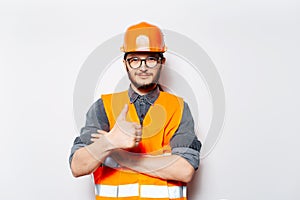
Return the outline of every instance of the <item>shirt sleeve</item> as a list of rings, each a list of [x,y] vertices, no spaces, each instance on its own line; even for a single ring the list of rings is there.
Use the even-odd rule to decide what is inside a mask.
[[[75,151],[92,143],[91,138],[91,134],[96,133],[98,129],[103,130],[108,132],[109,130],[109,123],[104,107],[102,99],[99,99],[91,106],[86,115],[86,121],[85,125],[82,129],[81,127],[80,136],[76,137],[73,143],[73,144],[69,158],[69,164],[71,164],[72,159],[75,152]]]
[[[184,107],[181,121],[179,126],[175,133],[171,139],[170,143],[173,155],[178,155],[186,159],[194,168],[196,170],[198,169],[200,160],[199,155],[200,155],[201,143],[195,134],[194,127],[194,122],[188,105],[185,101],[184,103]]]

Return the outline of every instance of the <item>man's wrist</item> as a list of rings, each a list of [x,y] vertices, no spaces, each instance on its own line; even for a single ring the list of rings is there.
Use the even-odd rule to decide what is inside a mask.
[[[106,135],[107,134],[102,134],[96,141],[89,145],[85,147],[88,151],[95,159],[100,161],[104,159],[115,147],[114,146],[109,140]]]
[[[110,150],[114,150],[119,148],[117,144],[116,143],[116,139],[115,139],[113,134],[112,132],[108,132],[108,133],[104,135],[107,145],[107,146]]]
[[[104,145],[107,152],[108,151],[112,151],[118,148],[113,137],[112,133],[109,132],[109,133],[103,135],[103,142],[106,144],[102,144],[100,145]]]

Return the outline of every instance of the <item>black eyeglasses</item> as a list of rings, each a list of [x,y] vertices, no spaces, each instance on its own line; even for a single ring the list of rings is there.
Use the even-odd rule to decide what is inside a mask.
[[[126,60],[131,68],[136,69],[140,67],[141,67],[143,60],[145,63],[145,64],[148,68],[152,68],[156,67],[159,62],[160,62],[162,58],[160,57],[156,57],[150,56],[144,59],[142,59],[138,57],[133,57],[126,59]]]

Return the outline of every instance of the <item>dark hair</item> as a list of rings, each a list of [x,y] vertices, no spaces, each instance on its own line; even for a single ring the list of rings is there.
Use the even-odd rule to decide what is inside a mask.
[[[162,60],[164,57],[162,52],[145,52],[145,53],[149,53],[158,54],[160,58],[161,56]],[[131,53],[142,53],[144,52],[126,52],[124,55],[123,59],[126,60],[127,55]]]

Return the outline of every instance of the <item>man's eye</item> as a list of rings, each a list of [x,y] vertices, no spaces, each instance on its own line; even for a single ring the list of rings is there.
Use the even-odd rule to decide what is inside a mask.
[[[139,58],[133,57],[135,58],[130,58],[131,63],[132,62],[139,61]]]
[[[147,60],[152,61],[156,61],[158,59],[155,57],[148,57]]]

